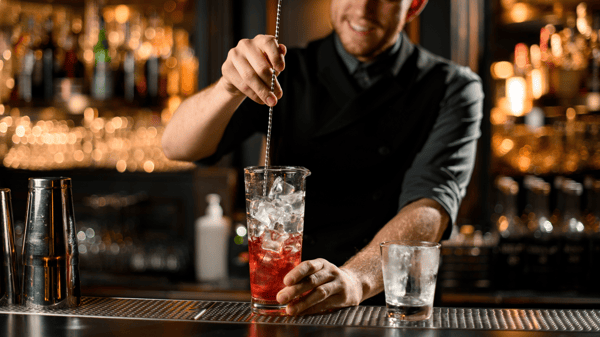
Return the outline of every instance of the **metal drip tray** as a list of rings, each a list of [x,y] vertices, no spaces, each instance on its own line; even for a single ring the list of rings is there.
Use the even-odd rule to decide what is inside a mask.
[[[404,323],[399,324],[388,319],[385,307],[363,306],[347,308],[327,314],[295,317],[283,316],[258,316],[251,313],[249,303],[241,302],[197,301],[117,298],[83,297],[81,307],[66,309],[29,309],[19,306],[0,306],[0,313],[33,314],[60,316],[163,320],[240,323],[255,323],[301,325],[383,327],[411,327],[437,329],[544,331],[587,332],[600,331],[600,310],[503,309],[435,308],[432,316],[428,321]]]

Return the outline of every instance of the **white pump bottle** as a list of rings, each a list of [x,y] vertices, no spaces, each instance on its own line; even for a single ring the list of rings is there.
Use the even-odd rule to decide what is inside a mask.
[[[195,229],[195,249],[196,253],[195,264],[195,270],[197,281],[204,282],[219,281],[227,278],[228,274],[228,242],[230,225],[228,218],[223,216],[223,210],[220,204],[220,196],[216,193],[207,195],[208,206],[205,215],[196,220]]]

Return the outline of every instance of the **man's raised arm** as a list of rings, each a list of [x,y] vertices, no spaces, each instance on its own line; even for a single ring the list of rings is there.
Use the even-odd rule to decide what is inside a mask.
[[[285,68],[284,56],[286,52],[285,46],[277,44],[273,36],[260,35],[251,40],[245,39],[240,41],[237,46],[229,51],[228,56],[222,67],[222,77],[215,83],[187,99],[179,106],[165,130],[162,139],[162,147],[167,158],[174,160],[195,161],[209,156],[215,152],[226,127],[234,113],[247,96],[259,104],[267,104],[273,107],[282,96],[281,87],[276,80],[274,93],[270,92],[272,69],[278,74]]]

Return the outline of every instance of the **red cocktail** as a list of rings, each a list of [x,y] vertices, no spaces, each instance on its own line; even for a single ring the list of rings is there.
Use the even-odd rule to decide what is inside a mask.
[[[251,306],[253,313],[271,315],[285,315],[285,305],[280,305],[276,299],[277,293],[285,287],[283,281],[284,277],[301,262],[302,240],[304,221],[305,179],[310,173],[307,169],[296,167],[251,167],[245,169],[246,203],[250,264]]]
[[[280,306],[275,297],[279,291],[284,288],[283,280],[286,274],[301,262],[302,233],[289,236],[284,242],[282,252],[276,252],[262,248],[262,237],[252,238],[249,241],[250,269],[250,279],[251,291],[253,303],[264,305],[271,305]]]

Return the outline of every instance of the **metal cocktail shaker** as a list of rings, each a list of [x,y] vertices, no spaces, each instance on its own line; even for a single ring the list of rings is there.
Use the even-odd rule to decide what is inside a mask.
[[[18,280],[16,256],[13,233],[13,215],[10,189],[4,188],[0,188],[0,207],[1,211],[0,228],[0,237],[2,264],[0,270],[0,304],[19,304],[19,284]]]
[[[29,183],[22,255],[23,278],[22,283],[22,305],[29,307],[49,307],[58,308],[78,306],[80,302],[79,256],[78,252],[71,186],[71,179],[63,177],[49,177],[47,178],[30,178]]]

